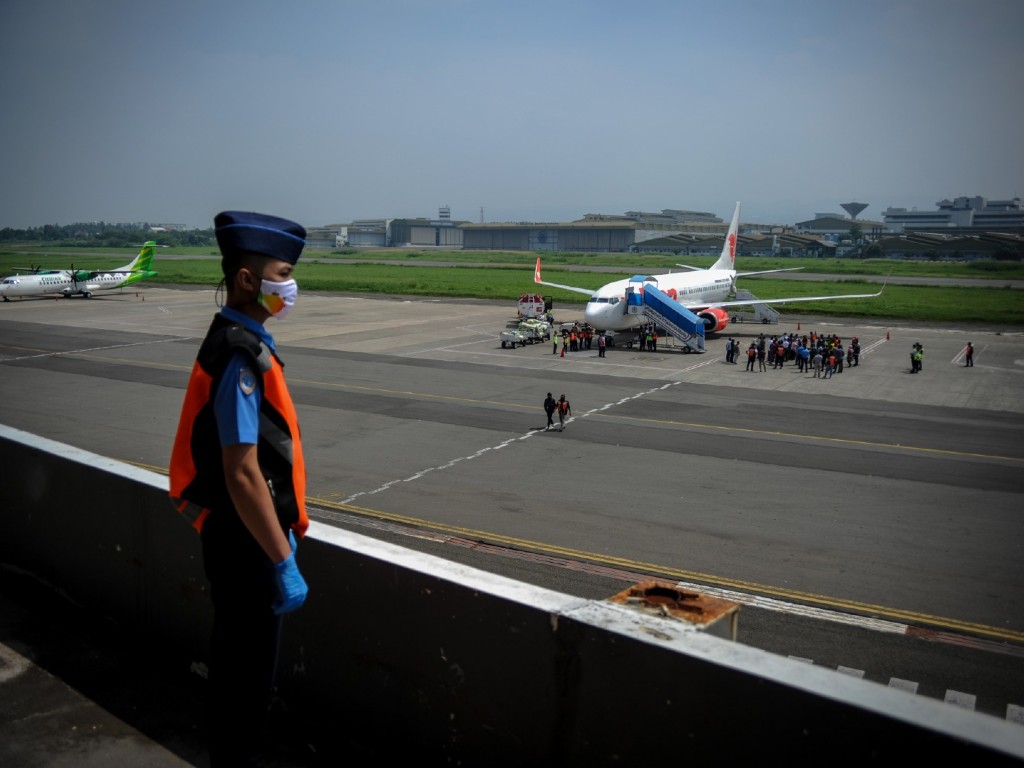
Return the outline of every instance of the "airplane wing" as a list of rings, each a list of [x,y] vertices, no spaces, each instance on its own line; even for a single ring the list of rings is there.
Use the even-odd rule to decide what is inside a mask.
[[[793,268],[784,268],[768,270],[748,272],[736,272],[736,278],[756,275],[769,274],[779,272],[802,270],[804,267],[795,267]]]
[[[861,298],[873,298],[882,295],[885,285],[876,293],[814,296],[772,299],[740,300],[717,302],[709,304],[683,304],[688,308],[698,308],[729,307],[777,304],[830,300],[837,300]]]
[[[587,295],[591,297],[595,295],[596,291],[589,289],[582,288],[564,285],[543,281],[541,278],[541,259],[538,257],[535,268],[534,282],[538,284],[561,288],[562,289]]]
[[[19,273],[44,274],[57,274],[60,270],[43,270],[40,265],[34,267],[13,267],[11,268],[14,272]]]

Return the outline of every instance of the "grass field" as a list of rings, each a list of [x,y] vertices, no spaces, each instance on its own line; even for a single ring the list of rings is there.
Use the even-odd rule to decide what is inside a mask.
[[[708,268],[718,257],[706,256],[679,256],[668,254],[530,252],[514,251],[456,251],[396,248],[327,250],[306,248],[302,263],[329,262],[339,259],[392,262],[442,262],[495,267],[532,267],[540,254],[545,268],[568,265],[581,266],[620,267],[631,275],[645,270],[674,268],[679,263]],[[805,272],[838,275],[961,277],[1024,280],[1024,263],[987,261],[961,262],[929,262],[877,259],[741,257],[737,260],[741,269],[764,270],[799,267]],[[135,254],[135,249],[91,249],[38,245],[23,245],[0,248],[0,271],[7,275],[12,266],[27,266],[42,263],[46,268],[63,269],[73,263],[88,267],[95,266],[85,261],[97,255],[109,256],[119,264],[127,262]],[[181,247],[157,253],[157,261],[163,253],[177,257],[218,258],[218,251],[207,247]]]
[[[775,306],[782,313],[921,320],[954,323],[996,322],[1002,325],[1024,325],[1024,291],[1005,288],[1005,279],[1024,279],[1024,268],[1014,263],[995,273],[961,263],[925,263],[869,260],[853,261],[826,259],[757,259],[745,260],[749,270],[801,266],[808,272],[842,275],[842,279],[823,281],[788,280],[783,277],[741,279],[739,283],[760,298],[876,292],[880,285],[856,280],[856,274],[990,278],[993,287],[944,287],[887,285],[882,296],[875,299],[842,300]],[[532,270],[536,253],[487,253],[487,262],[481,253],[422,251],[423,260],[457,262],[466,266],[429,266],[338,262],[337,258],[355,258],[353,254],[309,250],[295,269],[301,290],[475,298],[514,301],[522,293],[535,291]],[[545,280],[593,289],[613,280],[629,277],[646,268],[673,266],[675,257],[657,257],[635,254],[572,255],[544,254]],[[110,251],[101,256],[69,249],[58,252],[53,248],[34,251],[15,249],[0,252],[0,273],[9,274],[17,267],[42,265],[44,269],[106,269],[129,261],[134,250]],[[176,258],[155,259],[159,276],[146,282],[153,285],[218,284],[220,276],[219,260],[206,248],[195,259],[181,258],[183,249],[175,249]],[[545,286],[542,293],[552,296],[556,307],[582,307],[582,295]],[[623,266],[622,273],[566,271],[556,268],[564,263]],[[410,261],[410,251],[387,252],[385,259],[378,250],[359,254],[364,259]],[[687,258],[695,266],[708,266],[714,259]]]

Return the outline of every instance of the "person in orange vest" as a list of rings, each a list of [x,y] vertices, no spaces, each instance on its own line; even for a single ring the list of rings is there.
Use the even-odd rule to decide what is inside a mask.
[[[564,431],[565,421],[566,417],[571,416],[571,406],[564,394],[562,394],[556,404],[559,420],[559,432]]]
[[[296,562],[295,551],[309,524],[305,506],[305,467],[297,417],[273,338],[263,325],[271,317],[283,318],[295,303],[298,288],[291,274],[305,244],[305,229],[297,223],[264,214],[228,210],[215,216],[215,233],[222,257],[226,302],[213,321],[201,346],[189,380],[171,457],[170,496],[199,532],[214,611],[209,674],[208,734],[211,766],[255,765],[271,697],[283,615],[302,607],[309,590]]]

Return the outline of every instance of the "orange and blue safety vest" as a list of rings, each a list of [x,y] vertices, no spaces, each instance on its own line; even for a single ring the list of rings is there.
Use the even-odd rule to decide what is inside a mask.
[[[291,529],[301,537],[309,526],[305,506],[306,476],[297,415],[285,382],[282,362],[257,335],[240,324],[218,314],[213,321],[193,366],[172,451],[170,467],[170,496],[178,510],[200,531],[207,515],[223,510],[233,512],[234,506],[227,488],[214,408],[214,399],[226,366],[234,353],[241,352],[252,357],[261,393],[257,453],[259,466],[270,490],[282,529]]]

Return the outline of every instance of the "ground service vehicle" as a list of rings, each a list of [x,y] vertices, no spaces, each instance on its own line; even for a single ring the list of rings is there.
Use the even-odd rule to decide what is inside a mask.
[[[549,324],[543,321],[534,319],[528,320],[513,319],[507,321],[506,327],[499,336],[503,347],[538,343],[550,339],[551,332]]]
[[[504,329],[499,335],[502,349],[510,347],[514,349],[517,346],[524,346],[528,343],[532,343],[532,339],[528,340],[526,334],[517,327]]]
[[[518,326],[532,341],[539,342],[549,340],[551,335],[551,326],[545,321],[538,319],[527,319],[519,322]]]
[[[544,318],[550,310],[552,306],[552,300],[539,294],[527,294],[520,295],[518,302],[518,312],[520,317],[525,319],[530,318]]]

